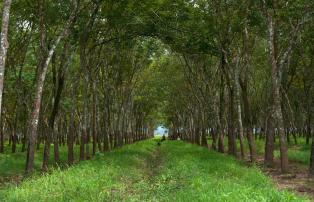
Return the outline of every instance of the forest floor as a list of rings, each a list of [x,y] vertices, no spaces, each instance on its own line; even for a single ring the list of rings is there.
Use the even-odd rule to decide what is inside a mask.
[[[289,172],[283,175],[280,171],[280,159],[276,158],[275,162],[273,167],[265,167],[264,164],[264,160],[263,156],[259,156],[257,160],[257,164],[266,175],[270,177],[280,190],[284,190],[283,189],[292,191],[299,195],[304,196],[304,195],[309,196],[314,202],[314,180],[313,178],[309,178],[308,170],[308,166],[305,165],[299,162],[289,160]]]
[[[17,145],[17,149],[15,153],[12,153],[10,149],[11,147],[6,144],[4,153],[0,153],[0,188],[7,185],[13,185],[11,184],[18,185],[24,178],[24,174],[26,157],[25,152],[21,152],[21,145]],[[63,169],[67,167],[67,147],[60,144],[59,149],[60,161],[58,165],[54,163],[53,155],[50,155],[49,162],[50,167],[48,168],[52,170],[57,169]],[[42,158],[43,150],[43,145],[38,149],[35,155],[34,167],[35,171],[34,175],[40,175],[41,173]],[[75,156],[79,156],[79,146],[75,145],[74,150]],[[53,145],[51,145],[51,151],[53,151]]]
[[[274,151],[275,158],[275,162],[273,167],[264,167],[264,156],[265,140],[256,138],[257,160],[257,165],[268,177],[272,179],[273,183],[281,190],[289,190],[299,195],[303,196],[305,195],[310,197],[314,202],[314,181],[311,177],[310,179],[308,174],[310,155],[310,145],[305,143],[305,138],[298,138],[297,143],[291,142],[288,146],[289,148],[288,152],[289,164],[290,169],[287,174],[282,174],[280,171],[280,159],[279,144],[278,140],[275,144],[275,153]],[[245,161],[247,165],[252,166],[249,162],[249,156],[246,156]],[[246,142],[245,147],[246,145],[245,151],[248,152],[249,148],[247,148],[248,143]],[[225,146],[228,142],[228,139],[225,139]],[[211,145],[211,139],[207,142]]]
[[[298,196],[287,190],[279,190],[271,180],[257,167],[248,167],[231,157],[213,152],[201,147],[179,141],[164,141],[161,146],[156,145],[158,140],[154,139],[125,146],[105,154],[97,154],[95,158],[89,161],[82,162],[65,170],[56,170],[50,174],[34,177],[23,181],[17,186],[8,186],[0,188],[0,201],[124,201],[231,201],[309,201],[306,197]]]

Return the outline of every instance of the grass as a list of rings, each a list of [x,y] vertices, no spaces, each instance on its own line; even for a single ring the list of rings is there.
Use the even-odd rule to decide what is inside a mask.
[[[288,156],[289,160],[297,162],[306,165],[310,165],[310,161],[311,145],[306,145],[305,140],[304,138],[298,138],[298,144],[290,143],[288,146]],[[256,139],[255,141],[256,147],[256,151],[258,155],[264,155],[265,145],[265,140],[263,139]],[[275,148],[274,154],[276,158],[279,158],[280,156],[278,139],[276,139]],[[248,143],[246,139],[245,142],[245,153],[249,153]],[[228,140],[226,137],[224,141],[225,145],[225,146],[227,150]],[[237,146],[239,152],[240,150],[240,146],[239,141],[237,141]],[[209,139],[208,142],[211,146],[212,140],[213,139]]]
[[[8,146],[5,147],[5,153],[3,154],[0,153],[0,182],[3,182],[5,178],[12,176],[17,176],[17,175],[21,176],[24,172],[26,154],[21,152],[21,145],[17,145],[17,152],[13,154],[11,152],[11,148]],[[304,138],[298,138],[298,145],[290,144],[289,147],[288,154],[289,160],[293,161],[298,162],[305,165],[309,165],[310,161],[310,145],[306,145]],[[40,149],[36,152],[35,157],[35,170],[39,171],[42,163],[43,145],[41,145]],[[65,165],[67,161],[67,146],[60,146],[60,165],[61,167]],[[257,152],[260,156],[264,154],[264,144],[265,146],[264,140],[258,139],[256,141]],[[279,158],[280,153],[279,152],[279,145],[277,139],[275,153],[275,157]],[[53,159],[53,145],[51,145],[50,161],[49,161],[52,166],[54,162]],[[77,145],[75,148],[75,154],[77,160],[79,153],[79,148]],[[247,154],[249,151],[247,142],[245,139],[245,150]],[[227,146],[228,141],[225,137],[225,145],[227,149]],[[209,139],[209,144],[211,144],[211,139]],[[239,140],[237,143],[239,149]]]
[[[287,191],[278,191],[266,176],[257,168],[248,168],[242,165],[233,158],[210,151],[204,148],[178,141],[165,141],[159,148],[154,140],[148,140],[124,147],[105,154],[98,154],[93,160],[83,162],[66,170],[56,170],[51,174],[26,180],[18,187],[8,187],[0,191],[0,201],[119,201],[227,201],[294,201],[306,201],[306,199],[300,198]]]
[[[11,153],[11,148],[8,146],[5,147],[5,151],[2,155],[0,152],[0,180],[1,182],[1,178],[13,176],[18,175],[20,175],[24,173],[25,164],[26,160],[26,153],[24,152],[20,152],[21,150],[21,145],[17,145],[17,152],[15,153]],[[42,163],[43,149],[43,144],[35,154],[34,166],[36,171],[39,171],[41,167]],[[60,160],[60,165],[58,166],[63,166],[66,164],[67,160],[67,147],[65,146],[60,146],[59,148]],[[51,145],[50,155],[49,162],[50,165],[53,165],[54,161],[53,156],[53,145]],[[75,147],[75,155],[77,156],[79,152],[79,147]]]
[[[300,141],[302,142],[295,145],[289,145],[288,155],[289,159],[289,160],[297,162],[305,165],[309,165],[310,163],[311,145],[306,145],[305,142]],[[275,156],[279,158],[280,155],[279,150],[276,150],[275,152]]]
[[[134,180],[141,180],[141,173],[138,168],[144,160],[150,156],[154,149],[155,142],[151,141],[148,141],[144,143],[137,143],[131,146],[126,146],[121,149],[104,154],[97,154],[94,160],[82,162],[76,166],[72,167],[65,171],[55,170],[52,174],[39,177],[25,181],[17,188],[11,187],[0,191],[0,201],[95,201],[112,200],[119,201],[127,192],[126,192],[128,184]]]

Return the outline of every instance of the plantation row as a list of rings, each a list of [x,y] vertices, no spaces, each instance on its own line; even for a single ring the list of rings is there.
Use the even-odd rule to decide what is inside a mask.
[[[179,139],[208,148],[208,138],[213,150],[243,159],[249,158],[252,165],[261,161],[267,167],[276,167],[277,156],[280,161],[280,172],[285,173],[293,172],[289,160],[306,162],[309,179],[314,177],[314,140],[313,136],[314,88],[314,12],[314,0],[264,0],[260,1],[240,0],[221,1],[217,0],[146,0],[141,2],[134,0],[53,0],[17,0],[3,0],[0,5],[2,9],[0,51],[0,161],[4,173],[18,174],[18,178],[22,178],[22,167],[30,177],[36,169],[45,172],[55,165],[71,165],[78,160],[83,161],[120,147],[153,137],[154,128],[162,124],[169,129],[169,139]],[[15,175],[3,174],[1,182],[19,181]],[[306,154],[298,154],[291,158],[293,152],[302,152]],[[260,128],[257,135],[255,128]]]
[[[51,174],[26,180],[18,187],[9,187],[0,191],[0,201],[114,201],[224,201],[228,202],[239,201],[249,202],[254,201],[308,201],[308,199],[296,196],[288,191],[278,191],[270,181],[256,167],[248,168],[243,166],[233,158],[209,151],[207,149],[178,141],[167,141],[158,146],[157,142],[161,140],[155,139],[140,142],[117,149],[104,155],[99,153],[93,160],[81,163],[64,171],[56,170]]]

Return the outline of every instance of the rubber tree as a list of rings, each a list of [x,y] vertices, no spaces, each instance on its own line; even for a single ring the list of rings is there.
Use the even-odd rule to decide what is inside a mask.
[[[8,39],[8,32],[10,15],[10,11],[12,0],[4,0],[3,5],[2,18],[2,22],[0,40],[0,122],[2,122],[2,115],[1,117],[2,111],[2,99],[3,93],[4,77],[6,60],[8,47],[9,46]],[[0,134],[1,138],[0,143],[0,153],[3,152],[4,148],[3,131],[2,124],[0,124],[1,130]]]

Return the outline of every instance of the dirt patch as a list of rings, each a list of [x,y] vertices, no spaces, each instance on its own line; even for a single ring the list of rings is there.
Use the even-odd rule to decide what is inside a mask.
[[[145,162],[145,166],[144,167],[145,175],[144,175],[146,179],[144,179],[151,182],[153,181],[155,176],[159,176],[158,175],[161,169],[162,165],[162,159],[160,150],[160,146],[157,146],[156,150],[153,153]]]
[[[15,186],[21,183],[24,178],[23,175],[10,175],[12,176],[0,177],[0,189],[10,185],[15,185]]]
[[[314,201],[314,179],[309,177],[308,171],[308,167],[304,165],[297,162],[291,161],[289,163],[289,173],[283,174],[281,173],[280,168],[280,159],[275,159],[275,161],[273,167],[268,167],[264,166],[264,162],[263,157],[259,156],[257,160],[257,164],[266,175],[270,177],[280,190],[284,190],[285,189],[293,192],[297,194],[302,196],[306,196],[310,197],[311,200]]]
[[[146,198],[154,188],[154,184],[157,176],[160,174],[162,165],[161,146],[156,144],[153,151],[152,152],[146,159],[142,159],[141,163],[140,163],[136,168],[140,174],[141,172],[141,176],[142,177],[133,179],[126,177],[122,179],[121,179],[125,185],[124,190],[122,190],[122,195],[124,199],[129,198],[136,198],[136,199],[145,201]],[[111,198],[114,198],[116,194],[115,192],[121,192],[121,190],[111,190]]]

